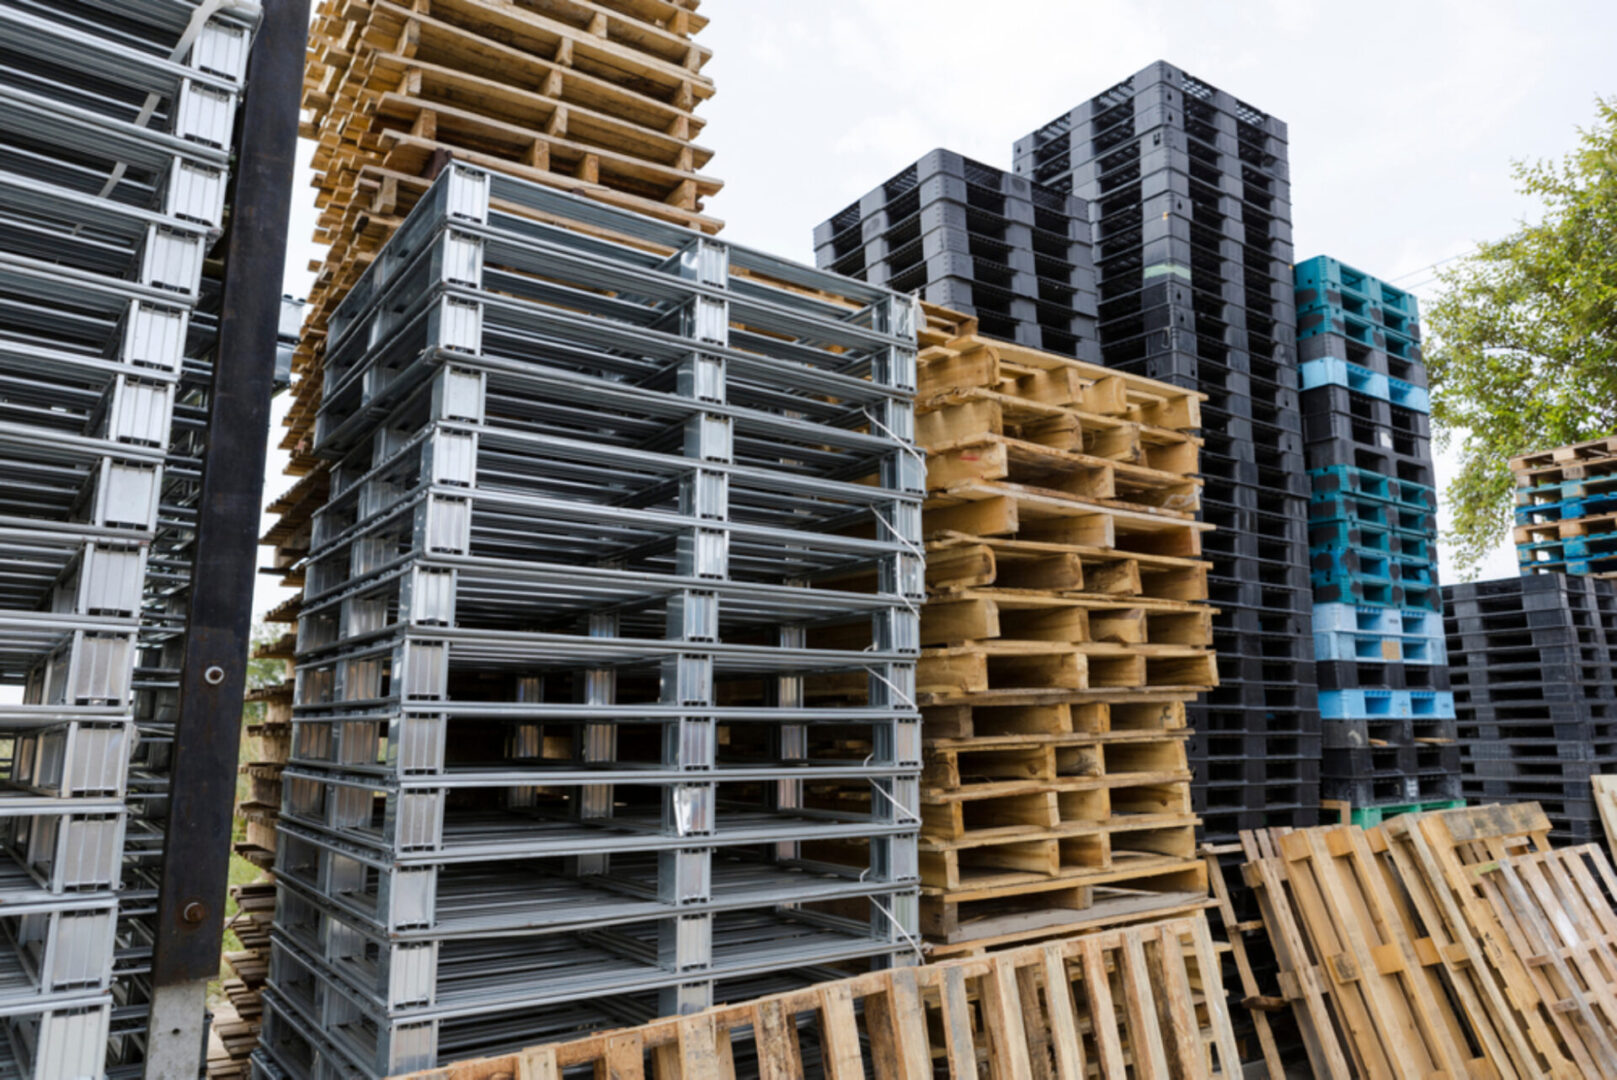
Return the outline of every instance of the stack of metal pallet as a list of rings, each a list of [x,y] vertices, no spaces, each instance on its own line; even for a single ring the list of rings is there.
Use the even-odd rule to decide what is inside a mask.
[[[1557,574],[1540,574],[1444,587],[1449,673],[1453,686],[1462,754],[1461,792],[1469,799],[1490,802],[1535,802],[1541,805],[1559,843],[1602,843],[1603,832],[1589,777],[1617,772],[1617,582]]]
[[[1394,813],[1451,808],[1459,797],[1459,748],[1455,741],[1453,696],[1448,689],[1436,555],[1436,503],[1424,366],[1421,362],[1417,303],[1414,296],[1329,257],[1319,256],[1297,265],[1295,273],[1307,462],[1313,487],[1309,522],[1315,654],[1324,737],[1321,797],[1343,820],[1370,827]]]
[[[1559,573],[1617,579],[1617,435],[1517,457],[1510,462],[1517,487],[1514,538],[1522,573]]]
[[[1096,299],[1088,207],[1082,200],[940,148],[928,154],[817,227],[814,237],[817,265],[918,296],[975,318],[984,335],[1093,363],[1101,361],[1095,329]]]
[[[4,819],[12,865],[4,885],[12,970],[4,996],[4,1075],[36,1078],[140,1074],[149,991],[146,981],[174,711],[175,641],[182,631],[200,443],[217,321],[217,288],[204,277],[204,262],[223,227],[233,125],[258,5],[101,0],[70,5],[18,1],[0,8],[0,373],[5,467],[12,479],[0,494],[6,550],[0,642],[4,681],[21,688],[21,702],[3,709],[9,750]]]
[[[1218,527],[1206,537],[1220,683],[1192,712],[1195,791],[1208,840],[1234,841],[1238,829],[1316,824],[1321,746],[1312,655],[1306,528],[1308,489],[1299,412],[1286,124],[1169,64],[1158,62],[1017,141],[1014,154],[1017,174],[1088,200],[1094,214],[1102,363],[1204,393],[1203,519]]]
[[[729,999],[910,955],[916,929],[919,732],[914,675],[924,583],[919,519],[925,468],[913,445],[916,312],[912,299],[514,178],[451,163],[331,318],[315,450],[331,459],[331,500],[316,514],[299,627],[296,699],[279,834],[278,899],[258,1070],[269,1077],[379,1076]]]

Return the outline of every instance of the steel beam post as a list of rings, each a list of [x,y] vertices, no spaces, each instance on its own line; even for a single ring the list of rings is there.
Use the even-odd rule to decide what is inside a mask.
[[[204,995],[207,980],[218,973],[240,734],[240,716],[249,650],[257,543],[270,418],[309,6],[308,0],[267,0],[263,22],[253,50],[241,120],[233,203],[230,210],[218,352],[215,365],[187,625],[152,971],[153,1001],[146,1067],[147,1080],[176,1080],[200,1075],[205,1055]]]

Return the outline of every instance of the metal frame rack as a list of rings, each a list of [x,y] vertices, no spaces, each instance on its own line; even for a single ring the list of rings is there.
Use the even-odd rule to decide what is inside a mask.
[[[23,702],[0,713],[9,749],[3,810],[14,869],[5,872],[6,939],[21,963],[4,992],[4,1075],[43,1079],[140,1074],[156,883],[173,701],[165,696],[164,642],[180,629],[172,599],[184,584],[199,472],[198,446],[217,324],[217,288],[203,277],[205,260],[223,228],[237,100],[259,7],[253,3],[202,5],[174,0],[64,4],[9,0],[0,10],[0,443],[10,481],[0,491],[6,554],[0,597],[0,679],[22,688]]]
[[[450,163],[331,318],[314,449],[332,461],[332,498],[316,515],[300,616],[292,747],[279,826],[278,903],[258,1070],[266,1076],[380,1076],[652,1011],[685,1011],[836,964],[889,962],[911,952],[916,930],[919,733],[914,676],[924,584],[919,522],[925,469],[913,445],[916,307],[909,298],[506,176]]]
[[[1290,194],[1285,123],[1161,61],[1016,141],[1016,173],[1090,202],[1099,290],[1099,332],[1103,364],[1205,393],[1201,470],[1206,479],[1203,518],[1218,528],[1206,537],[1220,684],[1192,709],[1194,790],[1209,841],[1230,842],[1239,829],[1316,824],[1321,745],[1312,656],[1306,523],[1309,489],[1304,467],[1291,269]]]
[[[1448,688],[1436,554],[1436,501],[1416,298],[1327,256],[1317,256],[1295,266],[1307,465],[1313,489],[1308,530],[1314,594],[1314,641],[1324,742],[1321,793],[1326,805],[1346,821],[1369,825],[1403,811],[1453,808],[1460,796],[1460,747],[1455,743],[1454,698]]]
[[[1617,771],[1617,581],[1546,573],[1443,587],[1449,675],[1453,688],[1461,749],[1461,789],[1466,798],[1489,802],[1537,802],[1551,821],[1553,840],[1568,844],[1601,843],[1604,833],[1589,776]]]
[[[940,148],[931,152],[814,229],[817,265],[909,293],[976,318],[984,335],[1094,363],[1100,361],[1095,325],[1096,289],[1090,246],[1089,208],[1082,200]]]

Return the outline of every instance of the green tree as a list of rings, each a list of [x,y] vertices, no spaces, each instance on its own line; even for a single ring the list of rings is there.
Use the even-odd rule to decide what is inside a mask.
[[[1446,538],[1463,573],[1472,576],[1480,559],[1507,535],[1512,518],[1514,484],[1507,464],[1510,456],[1607,435],[1617,428],[1617,98],[1597,100],[1596,124],[1580,131],[1579,147],[1558,162],[1516,163],[1513,171],[1520,191],[1541,201],[1542,217],[1499,240],[1479,244],[1475,252],[1439,275],[1443,294],[1424,312],[1428,339],[1425,357],[1432,391],[1432,417],[1440,444],[1459,450],[1459,471],[1444,493],[1454,521]]]

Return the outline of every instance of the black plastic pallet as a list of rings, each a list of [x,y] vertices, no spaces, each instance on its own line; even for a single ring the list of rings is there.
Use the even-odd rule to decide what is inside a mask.
[[[1445,690],[1450,688],[1450,670],[1442,665],[1420,665],[1397,662],[1385,663],[1360,663],[1349,661],[1317,661],[1315,667],[1319,687],[1323,690],[1352,689],[1402,689]]]
[[[1458,749],[1461,730],[1456,719],[1399,717],[1395,718],[1341,718],[1323,717],[1321,724],[1323,748],[1350,749],[1366,748],[1376,743],[1393,746],[1414,745],[1417,740],[1446,740]]]
[[[1321,797],[1333,801],[1344,801],[1355,807],[1426,802],[1461,798],[1462,784],[1458,770],[1390,777],[1347,778],[1339,777],[1321,777]]]

